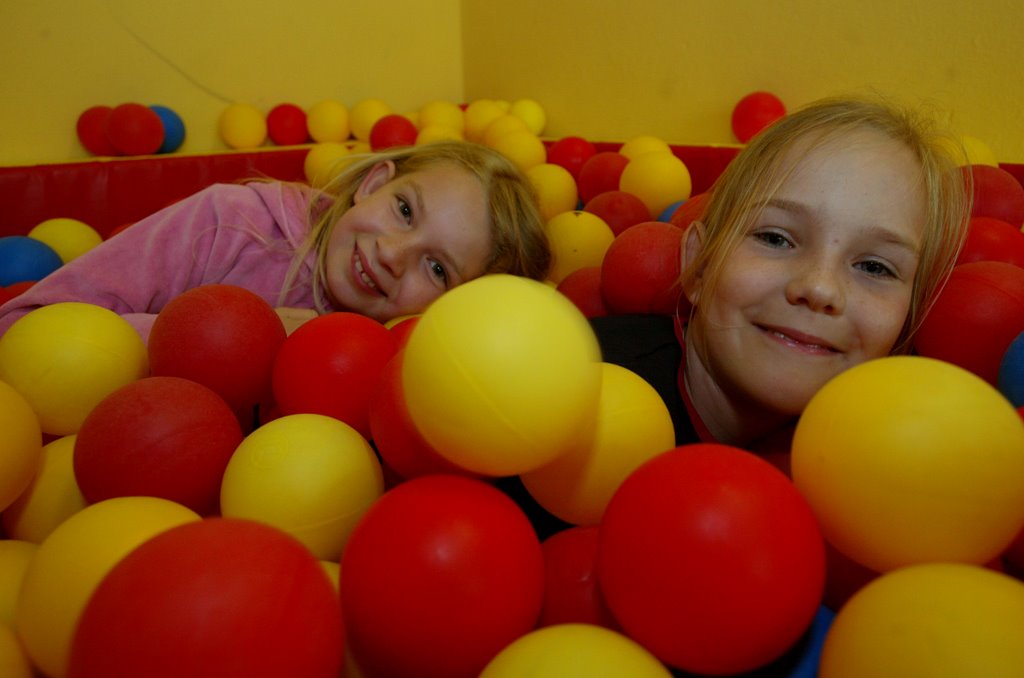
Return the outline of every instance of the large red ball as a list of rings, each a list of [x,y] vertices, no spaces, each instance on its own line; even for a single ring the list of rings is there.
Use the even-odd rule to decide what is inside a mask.
[[[405,116],[398,114],[388,114],[377,120],[371,129],[369,139],[371,149],[376,151],[398,146],[409,146],[415,144],[418,132],[415,125]]]
[[[307,116],[304,110],[295,104],[284,103],[278,105],[271,109],[267,116],[267,132],[272,142],[278,145],[300,145],[309,141],[309,134],[307,124]]]
[[[567,136],[549,145],[547,152],[547,162],[560,166],[567,170],[574,179],[579,180],[580,171],[584,163],[596,154],[596,148],[592,143],[583,138],[575,136]]]
[[[758,133],[785,115],[786,111],[784,103],[774,94],[767,92],[753,92],[741,98],[734,107],[731,118],[731,124],[735,137],[742,143],[747,143]]]
[[[579,197],[585,204],[598,195],[607,191],[619,190],[619,180],[630,159],[618,152],[604,151],[595,154],[583,163],[577,180]]]
[[[148,346],[152,374],[156,376],[177,376],[201,383],[219,394],[236,412],[243,421],[251,420],[253,407],[269,400],[271,389],[271,373],[275,357],[286,336],[283,324],[270,304],[254,293],[241,287],[223,284],[208,284],[189,290],[172,299],[159,313],[151,329]]]
[[[618,235],[628,228],[639,223],[650,220],[650,213],[646,205],[640,198],[633,194],[619,190],[602,192],[585,203],[584,211],[597,215],[610,227],[614,235]]]
[[[679,285],[681,266],[681,240],[683,232],[672,224],[658,221],[649,221],[632,226],[617,237],[608,248],[602,263],[601,291],[609,312],[616,314],[632,313],[679,314],[685,316],[689,309],[689,304]]]
[[[1024,232],[1005,221],[989,217],[971,217],[966,242],[957,259],[957,265],[979,261],[1002,261],[1024,267]]]
[[[601,284],[602,272],[600,266],[589,266],[580,268],[570,273],[558,283],[557,290],[570,299],[587,318],[602,317],[610,314],[601,291]]]
[[[539,623],[540,627],[566,623],[583,623],[601,626],[618,631],[619,627],[605,601],[598,584],[597,559],[599,531],[597,526],[572,526],[548,537],[542,544],[545,568],[545,588],[544,603]]]
[[[165,133],[163,123],[157,113],[150,107],[135,103],[127,103],[115,106],[106,119],[106,135],[111,145],[123,155],[146,155],[156,153],[163,143]]]
[[[995,386],[997,381],[1000,363],[1010,344],[1024,329],[1024,269],[1009,263],[998,261],[979,261],[956,266],[915,336],[914,345],[920,355],[950,362],[970,371]]]
[[[811,623],[822,599],[825,569],[824,541],[812,510],[787,477],[769,463],[748,452],[718,444],[696,444],[677,448],[651,459],[627,477],[609,503],[600,526],[598,553],[599,582],[609,607],[627,635],[647,648],[668,665],[696,673],[723,675],[752,670],[773,661],[795,644]]]
[[[102,399],[86,417],[77,435],[73,455],[74,475],[83,496],[91,503],[122,496],[154,496],[178,502],[205,516],[218,511],[221,481],[230,457],[243,439],[242,430],[233,412],[217,394],[196,382],[175,377],[147,377],[121,387]]]
[[[413,479],[391,489],[372,506],[357,525],[342,556],[341,601],[353,657],[368,675],[452,678],[474,678],[498,651],[535,627],[543,603],[544,569],[540,544],[525,514],[509,497],[483,481],[456,476],[436,475]]]
[[[117,564],[100,583],[83,611],[71,649],[68,678],[112,678],[116,677],[179,678],[183,676],[246,676],[250,678],[334,678],[340,674],[344,650],[344,631],[337,594],[320,563],[299,541],[272,527],[248,520],[212,518],[175,527],[146,541]]]
[[[76,121],[76,134],[83,147],[90,153],[97,156],[116,156],[120,154],[107,137],[107,128],[108,120],[113,109],[109,106],[99,105],[88,108],[82,112]]]
[[[964,168],[965,172],[970,171],[973,177],[973,195],[972,216],[985,216],[1003,220],[1018,228],[1024,227],[1024,188],[1014,176],[1002,168],[988,165],[971,165]]]
[[[398,351],[397,337],[379,322],[359,314],[348,312],[335,312],[307,321],[291,334],[281,346],[273,366],[272,379],[274,398],[282,414],[311,413],[334,417],[350,425],[365,437],[370,438],[369,413],[370,394],[376,387],[386,365]]]

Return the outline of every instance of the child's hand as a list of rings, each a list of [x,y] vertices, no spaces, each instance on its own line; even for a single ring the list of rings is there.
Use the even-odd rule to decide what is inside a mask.
[[[297,328],[307,321],[312,319],[318,316],[317,310],[309,309],[289,307],[277,307],[275,310],[282,322],[288,335],[292,334]]]

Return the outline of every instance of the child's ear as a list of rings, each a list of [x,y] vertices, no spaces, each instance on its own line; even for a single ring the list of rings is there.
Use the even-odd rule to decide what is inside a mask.
[[[705,226],[700,220],[694,220],[689,226],[683,236],[681,247],[681,269],[684,273],[689,270],[703,250],[705,231]],[[702,270],[698,270],[694,276],[684,285],[683,291],[691,304],[696,304],[702,285]]]
[[[396,168],[395,163],[391,160],[382,160],[374,165],[366,172],[353,196],[353,202],[357,203],[374,192],[393,179],[396,173]]]

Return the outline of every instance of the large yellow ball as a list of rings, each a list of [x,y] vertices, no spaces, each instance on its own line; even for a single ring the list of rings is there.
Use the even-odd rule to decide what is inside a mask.
[[[588,212],[576,210],[559,214],[547,221],[545,227],[552,253],[552,264],[549,278],[557,284],[571,273],[582,268],[600,266],[615,237],[614,233],[605,221],[595,214]]]
[[[603,362],[601,391],[594,437],[590,444],[582,444],[548,465],[522,475],[521,479],[532,497],[549,512],[565,521],[578,525],[598,525],[609,501],[622,482],[642,463],[675,447],[674,427],[667,407],[657,391],[638,375],[618,365]]]
[[[0,512],[10,506],[26,490],[42,463],[42,435],[38,418],[30,404],[15,388],[0,380]]]
[[[483,144],[493,148],[498,140],[502,137],[512,132],[529,132],[525,122],[520,118],[508,113],[499,116],[489,123],[485,129],[481,140]]]
[[[540,138],[527,130],[510,131],[498,137],[493,142],[491,147],[506,157],[523,172],[546,161],[546,149]]]
[[[619,190],[636,195],[649,210],[652,219],[658,218],[665,209],[674,202],[689,199],[692,188],[692,180],[688,169],[681,159],[670,153],[658,152],[649,152],[637,156],[629,161],[619,178]]]
[[[402,379],[408,410],[420,433],[440,454],[458,466],[484,475],[501,476],[521,474],[549,463],[572,448],[579,439],[593,436],[601,379],[600,352],[596,338],[585,317],[570,300],[550,286],[528,279],[502,274],[482,277],[464,284],[443,295],[426,310],[411,333],[405,351]]]
[[[464,131],[466,139],[476,142],[481,142],[486,129],[494,120],[507,112],[497,102],[487,99],[479,99],[471,102],[464,111]]]
[[[348,157],[353,153],[349,145],[338,142],[325,141],[313,145],[305,156],[303,168],[305,177],[310,185],[317,188],[323,188],[337,176],[352,159]]]
[[[34,671],[28,656],[11,627],[0,623],[0,674],[6,678],[34,678]]]
[[[439,141],[460,141],[464,140],[463,133],[453,128],[435,124],[423,127],[418,131],[414,145],[423,145]]]
[[[352,135],[357,139],[363,141],[368,141],[373,126],[383,117],[392,113],[392,108],[385,102],[379,99],[370,98],[358,102],[350,110],[350,123]]]
[[[17,320],[0,339],[0,381],[6,382],[21,394],[36,413],[43,432],[55,435],[64,435],[77,432],[86,416],[100,400],[116,389],[149,374],[147,346],[132,326],[114,312],[99,306],[77,302],[62,302],[36,309]]]
[[[265,114],[259,109],[251,104],[235,103],[227,106],[222,112],[218,121],[218,130],[221,137],[227,146],[233,149],[251,149],[261,146],[267,138],[268,129]]]
[[[348,139],[350,135],[349,111],[345,105],[335,100],[324,100],[315,104],[308,110],[306,120],[310,138],[315,142],[342,142]]]
[[[38,548],[37,544],[12,538],[0,539],[0,626],[13,626],[17,600],[25,574]]]
[[[84,508],[87,504],[78,486],[74,473],[73,454],[76,435],[68,435],[49,442],[42,450],[42,463],[37,473],[23,493],[0,515],[4,530],[9,537],[39,544],[58,526],[68,518]]]
[[[32,661],[45,675],[56,678],[66,675],[71,644],[77,623],[90,597],[103,578],[121,559],[145,541],[171,528],[201,518],[196,513],[174,502],[152,497],[120,497],[96,503],[72,516],[51,533],[39,547],[25,574],[15,612],[15,627]]]
[[[68,263],[101,243],[103,238],[95,229],[80,220],[69,218],[52,218],[39,223],[29,231],[28,236],[49,245],[58,255],[64,263]]]
[[[831,380],[811,399],[796,427],[791,456],[793,481],[812,506],[828,541],[848,557],[880,573],[909,564],[944,561],[984,564],[1003,552],[1024,525],[1024,424],[1013,406],[986,381],[952,364],[923,357],[899,356],[873,360],[850,369]]]
[[[883,575],[863,587],[839,610],[825,638],[818,675],[822,678],[906,678],[911,675],[931,678],[1018,678],[1024,674],[1024,582],[979,566],[950,563],[933,563],[907,567]]]
[[[546,126],[546,113],[542,106],[534,99],[523,98],[512,102],[509,109],[509,113],[518,117],[524,121],[529,131],[536,135],[541,135]]]
[[[462,139],[465,128],[464,113],[458,105],[452,102],[443,100],[436,100],[426,103],[419,111],[419,126],[420,130],[433,126],[447,128],[458,132],[458,137]]]
[[[652,152],[658,152],[671,154],[671,149],[668,143],[659,137],[648,135],[641,135],[632,138],[625,142],[620,148],[618,152],[622,155],[632,160],[641,155]]]
[[[672,674],[657,658],[642,646],[626,636],[600,626],[585,624],[559,624],[538,629],[520,637],[507,646],[492,659],[480,674],[480,678],[549,678],[617,676],[633,678],[669,678]]]
[[[323,560],[338,560],[352,530],[359,519],[383,491],[382,469],[369,443],[352,427],[334,418],[316,414],[296,414],[275,419],[252,432],[239,446],[231,458],[223,476],[221,494],[221,512],[225,517],[245,518],[269,524],[291,534],[308,547],[317,558]]]
[[[578,205],[578,192],[576,182],[571,173],[560,165],[549,163],[542,163],[529,168],[526,172],[527,177],[536,191],[541,215],[547,221],[564,212],[568,212],[576,209]]]

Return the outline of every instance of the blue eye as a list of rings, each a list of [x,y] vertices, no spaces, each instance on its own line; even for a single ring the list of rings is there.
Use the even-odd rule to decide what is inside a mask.
[[[430,270],[433,275],[447,286],[448,282],[448,275],[443,265],[438,262],[434,261],[430,263]]]

